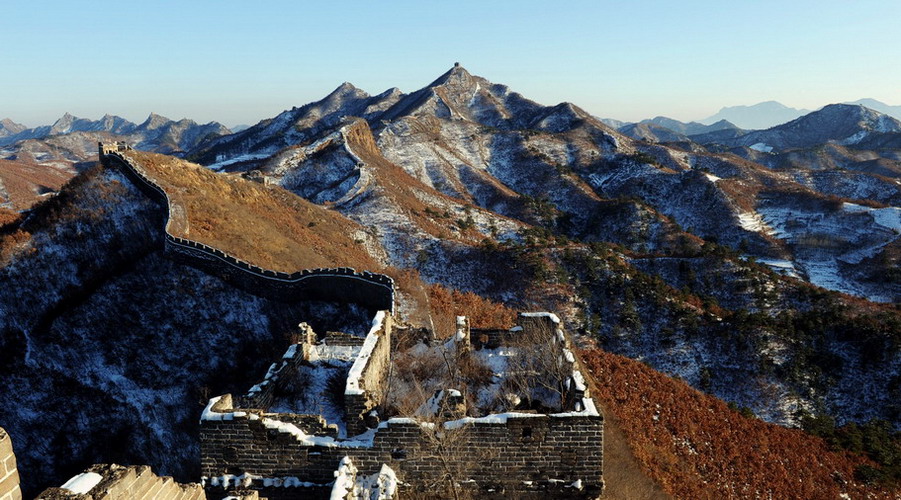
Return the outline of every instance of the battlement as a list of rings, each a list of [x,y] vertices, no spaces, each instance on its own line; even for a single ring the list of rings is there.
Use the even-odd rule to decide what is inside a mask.
[[[125,142],[120,141],[112,143],[107,143],[99,142],[98,145],[99,155],[101,162],[105,155],[114,153],[127,151],[133,148]]]
[[[165,206],[167,211],[165,228],[164,251],[167,256],[175,260],[209,272],[250,293],[285,302],[304,300],[319,300],[360,304],[372,310],[394,310],[394,280],[389,276],[365,271],[359,272],[350,267],[306,269],[289,274],[259,267],[211,246],[172,234],[172,219],[170,215],[175,209],[166,191],[145,172],[143,168],[125,154],[131,148],[123,143],[99,143],[101,163],[109,167],[118,166],[131,181],[149,197]]]

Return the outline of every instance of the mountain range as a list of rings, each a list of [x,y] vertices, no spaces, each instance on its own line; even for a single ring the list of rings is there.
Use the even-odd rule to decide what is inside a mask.
[[[304,256],[261,230],[300,228],[293,245],[313,248],[328,267],[382,268],[397,282],[397,317],[403,327],[440,330],[462,311],[446,297],[503,304],[510,308],[555,310],[586,344],[635,359],[773,423],[799,427],[813,414],[859,425],[876,418],[901,427],[901,323],[896,305],[901,297],[901,154],[894,141],[900,122],[860,105],[832,105],[767,130],[749,131],[730,122],[684,124],[660,117],[628,130],[614,128],[570,102],[546,106],[457,66],[411,94],[392,88],[373,96],[345,82],[319,101],[290,109],[237,133],[205,138],[177,152],[198,165],[147,154],[152,165],[178,165],[167,170],[193,198],[173,211],[198,214],[184,226],[195,236],[229,234],[215,243],[259,266],[261,254]],[[87,167],[57,194],[0,227],[3,287],[0,291],[0,407],[18,409],[0,424],[29,443],[21,462],[41,477],[56,478],[85,461],[118,460],[151,464],[161,472],[186,478],[196,454],[197,401],[205,394],[239,391],[278,349],[274,345],[301,317],[325,328],[366,328],[359,311],[328,304],[285,305],[235,288],[216,277],[163,258],[160,229],[170,212],[153,204],[118,170]],[[82,130],[7,144],[49,145],[80,134],[127,137],[137,129],[160,130],[152,118],[123,134]],[[643,420],[628,425],[659,430],[668,444],[686,436],[654,425],[650,410],[642,407]],[[263,180],[261,189],[229,189],[223,182],[248,183]],[[269,198],[293,201],[296,213],[264,202]],[[89,420],[77,411],[81,407],[104,407]],[[89,126],[69,117],[58,130]],[[112,436],[130,446],[105,446]],[[147,139],[137,149],[157,144]]]
[[[175,154],[197,147],[203,142],[219,136],[229,134],[230,130],[216,122],[201,125],[189,119],[174,121],[152,112],[143,123],[136,124],[120,117],[107,114],[98,120],[82,119],[66,113],[51,125],[28,128],[6,119],[0,121],[0,154],[5,157],[25,155],[35,161],[46,162],[51,160],[72,162],[83,161],[94,152],[98,140],[123,140],[144,150]],[[94,143],[93,148],[84,148],[80,143]],[[83,139],[77,142],[73,138]]]

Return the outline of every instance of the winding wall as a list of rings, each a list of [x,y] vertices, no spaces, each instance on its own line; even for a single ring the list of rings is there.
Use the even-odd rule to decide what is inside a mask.
[[[140,166],[121,153],[119,147],[99,144],[99,152],[102,163],[107,166],[116,165],[148,196],[166,207],[165,243],[164,252],[171,258],[217,275],[248,292],[287,302],[302,300],[318,300],[357,303],[373,310],[385,310],[394,311],[394,283],[392,277],[366,271],[358,272],[351,268],[306,269],[291,274],[260,268],[218,249],[196,241],[172,235],[170,231],[172,203],[164,189],[147,175]]]

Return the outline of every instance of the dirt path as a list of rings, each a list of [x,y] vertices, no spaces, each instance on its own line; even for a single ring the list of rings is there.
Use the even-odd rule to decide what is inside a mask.
[[[605,483],[605,490],[601,498],[607,500],[663,500],[671,498],[656,482],[646,475],[637,460],[634,456],[623,433],[611,412],[602,409],[605,417],[604,426],[604,448],[603,475]]]

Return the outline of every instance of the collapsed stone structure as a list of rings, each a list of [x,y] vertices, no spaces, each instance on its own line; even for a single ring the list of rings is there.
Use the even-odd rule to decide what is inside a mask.
[[[205,492],[198,483],[181,484],[176,482],[170,477],[161,477],[154,474],[149,466],[124,466],[113,464],[96,464],[72,478],[60,487],[47,489],[40,494],[36,500],[174,500],[200,500],[206,498]]]
[[[330,346],[328,336],[314,344],[309,330],[268,372],[265,379],[243,396],[224,395],[211,399],[201,418],[201,472],[210,497],[218,490],[241,486],[259,490],[261,495],[273,499],[328,497],[342,473],[337,465],[352,463],[355,475],[380,478],[387,470],[397,477],[400,492],[434,493],[444,488],[459,488],[476,491],[480,497],[597,498],[603,489],[602,466],[603,417],[597,411],[558,318],[551,313],[521,314],[519,326],[509,331],[473,332],[479,337],[489,336],[501,352],[519,338],[545,338],[549,348],[558,373],[567,374],[553,384],[561,388],[560,411],[540,412],[528,409],[466,417],[465,399],[454,388],[439,392],[424,406],[433,410],[378,420],[385,408],[384,394],[391,358],[392,325],[388,313],[380,312],[367,336],[353,352],[342,394],[332,395],[344,401],[345,415],[273,411],[268,407],[304,366],[313,367],[322,360],[336,360],[340,346]],[[466,318],[459,318],[457,335],[444,346],[460,356],[487,347],[474,345]]]

